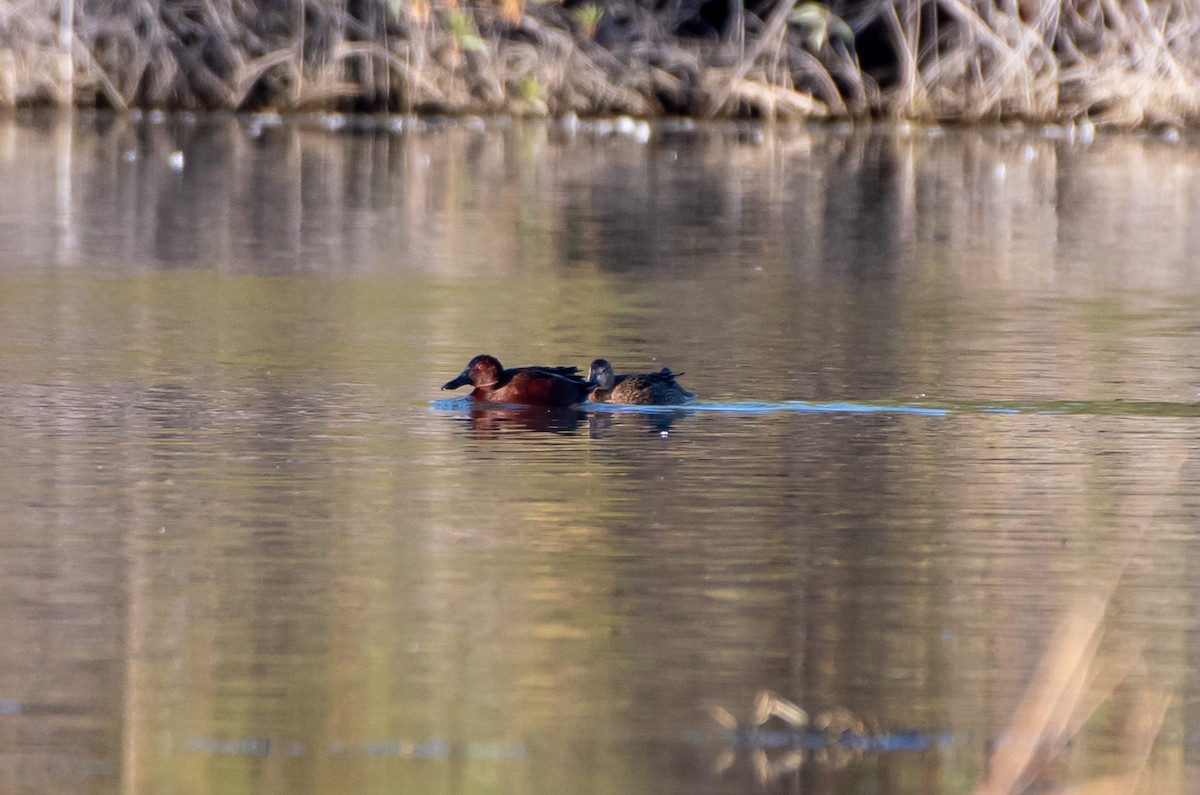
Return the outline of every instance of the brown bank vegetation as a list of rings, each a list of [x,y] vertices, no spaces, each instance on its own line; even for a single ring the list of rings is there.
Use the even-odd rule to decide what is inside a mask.
[[[0,3],[0,107],[39,104],[177,109],[312,109],[452,113],[692,115],[726,117],[880,117],[948,121],[1087,121],[1118,126],[1183,125],[1200,120],[1200,4],[1185,0],[835,0],[828,5],[790,0],[181,0],[5,0]]]

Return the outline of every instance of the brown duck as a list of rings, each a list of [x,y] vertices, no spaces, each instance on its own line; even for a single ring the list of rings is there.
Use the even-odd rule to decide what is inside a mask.
[[[594,385],[577,375],[578,367],[531,366],[504,369],[498,359],[490,355],[482,354],[473,358],[460,375],[443,385],[442,390],[454,389],[469,384],[475,386],[470,396],[476,401],[555,407],[567,407],[583,402]]]
[[[606,359],[596,359],[590,364],[588,381],[597,384],[588,398],[595,402],[643,405],[679,405],[695,398],[695,394],[688,392],[674,380],[679,375],[666,368],[654,373],[615,375],[611,364]]]

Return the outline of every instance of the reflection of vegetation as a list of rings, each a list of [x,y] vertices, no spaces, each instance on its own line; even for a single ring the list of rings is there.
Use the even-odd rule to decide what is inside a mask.
[[[763,785],[797,771],[809,760],[831,768],[839,768],[862,756],[861,749],[871,743],[864,723],[850,711],[839,707],[825,710],[812,719],[805,710],[774,693],[763,689],[756,695],[750,719],[743,721],[719,705],[708,705],[708,711],[713,720],[729,734],[736,747],[748,749],[758,784]],[[725,748],[713,763],[713,772],[719,775],[728,770],[737,760],[737,750]]]
[[[1200,47],[1194,34],[1200,12],[1193,3],[996,2],[992,0],[947,0],[934,8],[918,0],[819,3],[771,0],[732,4],[654,3],[638,0],[578,4],[407,0],[361,3],[326,0],[233,3],[216,0],[171,0],[145,5],[116,1],[55,4],[21,0],[8,6],[0,44],[0,105],[51,103],[124,107],[405,109],[479,113],[527,109],[521,98],[496,89],[533,78],[554,89],[544,98],[551,113],[712,114],[743,116],[897,115],[926,119],[1086,120],[1121,125],[1180,124],[1200,117]],[[461,49],[480,56],[465,62],[454,55]],[[445,15],[448,25],[430,24]]]
[[[1070,789],[1077,792],[1136,793],[1173,696],[1163,683],[1147,681],[1145,656],[1129,647],[1105,658],[1099,654],[1106,605],[1103,599],[1093,599],[1075,606],[1065,616],[1008,727],[992,753],[986,776],[975,795],[1020,795],[1027,792],[1060,791],[1080,775],[1071,775],[1065,761],[1088,721],[1131,679],[1134,701],[1117,719],[1124,724],[1118,756],[1123,771]],[[1164,786],[1149,786],[1148,791],[1167,791]]]
[[[385,738],[526,739],[535,750],[515,771],[467,760],[481,792],[503,775],[546,779],[548,791],[570,791],[585,772],[594,792],[658,791],[641,740],[667,738],[650,753],[676,754],[680,732],[703,721],[683,708],[713,697],[732,705],[765,684],[819,713],[840,704],[885,724],[945,728],[979,738],[1002,726],[1044,644],[1042,621],[1072,589],[1089,584],[1114,531],[1094,520],[1141,513],[1130,497],[1157,488],[1165,471],[1149,454],[1194,444],[1194,417],[1170,401],[1143,413],[1110,399],[1190,397],[1195,386],[1192,288],[1192,156],[1139,140],[1104,141],[1087,150],[1032,137],[779,129],[758,140],[728,129],[671,127],[648,145],[524,124],[482,134],[469,125],[333,136],[288,123],[252,138],[236,124],[136,125],[116,117],[99,127],[3,125],[9,191],[55,220],[69,246],[15,228],[6,243],[32,254],[0,292],[6,356],[0,398],[4,507],[23,554],[4,556],[5,581],[20,597],[4,615],[6,667],[24,693],[59,680],[76,704],[106,703],[113,680],[126,683],[120,715],[58,717],[113,727],[111,748],[129,749],[127,774],[170,788],[262,789],[262,775],[287,776],[294,793],[394,784],[379,759],[321,761],[287,755],[288,741],[323,749],[328,738],[360,748]],[[519,420],[486,434],[427,412],[426,402],[484,338],[518,358],[583,363],[601,353],[637,363],[657,354],[697,375],[696,390],[719,400],[948,395],[976,407],[992,397],[1037,411],[1019,415],[682,417],[664,438],[622,414],[601,434],[523,432]],[[1113,602],[1107,620],[1143,630],[1164,680],[1193,675],[1187,635],[1196,597],[1189,528],[1161,541],[1141,584]],[[979,745],[887,759],[888,771],[961,781],[974,775]],[[180,754],[189,736],[281,738],[269,762]],[[205,190],[183,190],[154,170],[183,145]],[[1181,770],[1188,717],[1167,712],[1162,768]],[[462,761],[416,769],[429,791],[465,785]],[[1157,256],[1137,257],[1145,241],[1096,235],[1152,219]],[[1088,724],[1105,742],[1123,736],[1117,699]],[[131,190],[120,156],[132,150],[150,178]],[[1063,395],[1092,398],[1079,413],[1041,413]],[[1110,762],[1109,749],[1077,741],[1087,764]],[[878,221],[869,237],[846,233],[862,215]],[[1129,246],[1097,264],[1086,246]],[[93,665],[98,634],[109,640],[108,665]],[[497,294],[520,306],[497,323]],[[1136,175],[1169,174],[1177,191]],[[45,173],[72,175],[47,188]]]

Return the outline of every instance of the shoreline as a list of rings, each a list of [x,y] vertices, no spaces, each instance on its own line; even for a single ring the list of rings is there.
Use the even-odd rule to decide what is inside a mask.
[[[662,135],[717,134],[743,138],[749,142],[761,142],[763,136],[821,133],[837,136],[878,135],[893,138],[934,139],[958,132],[974,133],[999,140],[1041,140],[1082,145],[1093,144],[1102,135],[1123,135],[1175,144],[1200,141],[1200,128],[1164,126],[1122,129],[1102,126],[1089,121],[1065,122],[988,121],[971,123],[869,118],[862,119],[816,118],[765,119],[740,117],[717,117],[600,115],[581,117],[571,113],[561,117],[535,117],[510,114],[399,113],[330,110],[276,111],[125,109],[41,105],[0,108],[0,123],[41,124],[77,120],[90,124],[108,124],[116,121],[153,127],[183,128],[231,123],[247,130],[253,138],[272,128],[314,132],[394,135],[456,131],[481,134],[519,127],[545,128],[552,134],[569,138],[580,134],[599,139],[610,137],[644,144]]]
[[[784,0],[773,5],[738,5],[740,16],[704,19],[693,3],[650,9],[630,0],[536,5],[512,0],[474,4],[311,0],[298,17],[293,4],[270,0],[245,8],[204,0],[198,5],[164,0],[153,8],[97,3],[84,8],[69,0],[41,8],[32,0],[0,36],[0,108],[67,107],[139,111],[311,113],[578,118],[887,121],[939,124],[1011,123],[1180,130],[1200,122],[1200,7],[1172,1],[1152,8],[1143,0],[1116,7],[1025,1],[1007,11],[989,2],[944,1],[935,20],[924,19],[917,0],[822,4]]]

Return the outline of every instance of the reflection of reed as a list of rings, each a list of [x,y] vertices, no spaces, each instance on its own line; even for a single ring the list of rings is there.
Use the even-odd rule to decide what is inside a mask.
[[[1108,556],[1111,563],[1099,570],[1109,572],[1110,580],[1094,594],[1069,608],[1051,639],[1008,726],[991,755],[986,778],[976,791],[978,795],[1013,795],[1059,787],[1077,777],[1063,764],[1071,746],[1079,738],[1088,720],[1123,687],[1133,691],[1133,706],[1124,717],[1125,728],[1118,753],[1124,772],[1076,785],[1075,792],[1120,794],[1136,792],[1172,698],[1173,683],[1156,677],[1139,644],[1128,644],[1106,654],[1101,653],[1109,606],[1121,586],[1124,574],[1145,546],[1154,544],[1152,525],[1162,498],[1151,493],[1155,505],[1147,509],[1140,529],[1111,545]],[[1180,482],[1180,464],[1164,460],[1156,471],[1176,473],[1167,482],[1170,489]]]
[[[1109,661],[1098,655],[1106,606],[1102,599],[1085,600],[1068,612],[1056,633],[1008,727],[991,756],[987,778],[976,791],[978,795],[1016,795],[1049,787],[1058,788],[1070,774],[1061,763],[1089,717],[1135,672],[1147,665],[1139,652]],[[1120,753],[1126,772],[1073,787],[1073,792],[1100,793],[1135,793],[1173,694],[1156,684],[1135,685],[1136,695]]]

